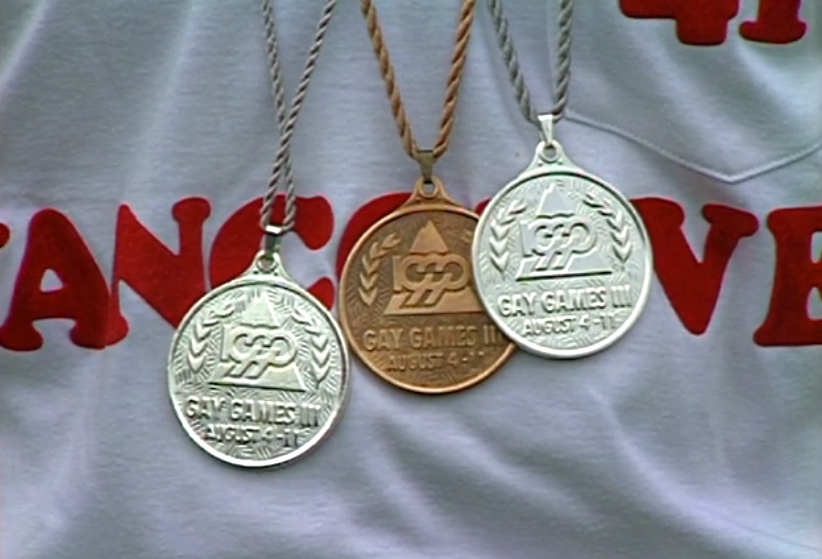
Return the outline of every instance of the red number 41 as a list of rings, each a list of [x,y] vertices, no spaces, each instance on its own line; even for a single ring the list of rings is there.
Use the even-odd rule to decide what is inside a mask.
[[[727,38],[728,22],[738,14],[740,0],[620,0],[621,10],[626,16],[636,18],[670,18],[676,21],[678,38],[683,44],[709,46],[722,44]],[[743,22],[740,26],[740,34],[747,40],[766,43],[781,44],[791,43],[802,38],[806,31],[806,24],[798,18],[802,0],[760,0],[756,19]]]

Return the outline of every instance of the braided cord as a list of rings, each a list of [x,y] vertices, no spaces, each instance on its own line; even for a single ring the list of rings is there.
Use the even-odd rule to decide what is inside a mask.
[[[498,44],[512,84],[514,88],[515,96],[521,112],[526,120],[539,128],[540,124],[537,111],[533,107],[529,90],[525,82],[507,19],[504,15],[502,5],[502,0],[487,0],[487,4],[493,23]],[[554,124],[563,118],[568,101],[571,72],[571,33],[572,29],[574,0],[561,0],[560,7],[558,51],[558,74],[554,97],[554,105],[551,113]]]
[[[360,0],[361,10],[366,21],[367,28],[389,98],[392,111],[403,146],[407,154],[424,166],[426,159],[423,150],[419,150],[396,80],[395,73],[373,0]],[[434,162],[447,151],[455,119],[459,90],[467,56],[467,48],[474,16],[475,0],[463,0],[461,7],[450,71],[447,82],[445,99],[437,139],[430,153]]]
[[[296,195],[295,182],[291,163],[290,146],[299,113],[304,103],[309,85],[326,35],[337,0],[327,0],[323,9],[311,47],[289,111],[286,110],[285,91],[281,68],[272,0],[262,0],[262,7],[266,37],[266,42],[272,85],[272,93],[275,100],[279,130],[280,140],[261,209],[261,227],[265,229],[273,224],[273,208],[281,177],[285,174],[285,215],[282,223],[275,225],[282,234],[293,229],[296,216]]]

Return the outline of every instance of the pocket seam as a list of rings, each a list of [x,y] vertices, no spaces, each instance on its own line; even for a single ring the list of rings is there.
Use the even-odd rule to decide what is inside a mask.
[[[723,173],[703,165],[688,160],[680,156],[656,143],[615,125],[607,124],[568,109],[567,118],[572,121],[619,136],[634,142],[678,164],[712,178],[717,179],[729,184],[739,183],[795,162],[813,153],[822,148],[822,136],[813,140],[811,144],[789,154],[756,166],[746,170],[734,173]]]

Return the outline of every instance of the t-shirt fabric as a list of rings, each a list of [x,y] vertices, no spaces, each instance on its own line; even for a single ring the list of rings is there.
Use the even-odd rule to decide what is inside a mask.
[[[622,340],[601,353],[578,360],[548,360],[518,350],[493,376],[465,391],[434,398],[389,386],[352,357],[351,399],[337,428],[313,453],[279,469],[247,470],[214,460],[186,437],[168,397],[166,361],[175,326],[200,295],[244,271],[259,245],[258,211],[278,141],[260,8],[251,1],[0,1],[0,558],[298,558],[818,559],[822,554],[822,150],[822,6],[818,2],[613,0],[577,3],[574,16],[570,102],[555,134],[574,163],[616,186],[637,206],[651,236],[655,270],[646,311]],[[338,4],[291,146],[299,198],[296,230],[284,241],[284,261],[291,275],[336,312],[339,271],[359,234],[393,209],[419,176],[419,167],[403,151],[357,1]],[[528,165],[540,136],[520,115],[484,4],[479,2],[450,149],[434,169],[455,201],[476,209]],[[431,147],[439,124],[459,5],[457,1],[376,2],[408,114],[421,147]],[[543,112],[550,110],[555,79],[558,2],[508,1],[506,11],[533,102]],[[323,3],[318,0],[275,3],[284,76],[289,95],[296,87]]]

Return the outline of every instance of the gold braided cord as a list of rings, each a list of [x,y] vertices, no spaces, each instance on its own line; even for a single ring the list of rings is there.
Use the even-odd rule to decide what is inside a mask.
[[[422,164],[423,157],[415,139],[395,77],[395,73],[373,1],[374,0],[361,0],[361,9],[366,21],[368,31],[389,98],[391,107],[404,148],[408,155]],[[475,0],[463,0],[460,12],[453,55],[446,88],[446,92],[438,136],[431,154],[434,160],[440,158],[447,150],[454,123],[460,85],[467,56],[467,48],[474,16]]]

